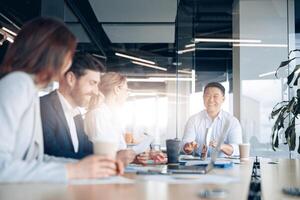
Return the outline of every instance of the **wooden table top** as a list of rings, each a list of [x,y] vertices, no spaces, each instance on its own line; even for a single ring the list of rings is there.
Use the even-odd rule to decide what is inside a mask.
[[[48,200],[58,200],[62,199],[79,200],[96,200],[103,199],[107,200],[116,199],[124,200],[159,199],[164,199],[177,200],[181,199],[188,200],[197,200],[201,199],[198,195],[199,191],[203,189],[214,189],[212,188],[224,189],[228,192],[225,199],[247,199],[253,163],[252,160],[244,163],[235,165],[229,169],[216,169],[216,168],[209,172],[210,175],[224,175],[233,177],[238,179],[239,181],[228,184],[170,184],[162,182],[144,181],[137,181],[133,184],[86,185],[47,184],[0,184],[0,199],[3,200],[28,200],[26,199],[35,200],[45,199]],[[135,175],[126,175],[124,177],[135,178]]]
[[[300,199],[300,197],[296,198],[288,195],[286,195],[282,192],[282,188],[290,186],[292,187],[296,187],[300,188],[300,159],[280,159],[275,162],[269,162],[272,161],[267,159],[261,161],[261,179],[262,195],[263,199],[270,200],[279,200],[285,199],[283,200],[292,199]]]

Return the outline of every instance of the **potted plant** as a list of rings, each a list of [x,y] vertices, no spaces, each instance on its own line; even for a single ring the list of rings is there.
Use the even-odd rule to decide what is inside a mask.
[[[300,115],[300,89],[298,88],[295,95],[289,100],[280,102],[275,105],[271,113],[271,119],[276,119],[272,129],[272,147],[275,152],[279,145],[279,135],[283,130],[286,141],[283,143],[288,145],[290,153],[291,158],[291,151],[294,151],[296,147],[296,125],[297,120]],[[298,80],[300,76],[300,65],[296,65],[291,73],[287,77],[287,85],[292,88],[294,88],[294,86],[298,86]],[[279,69],[287,66],[294,67],[289,64],[294,60],[299,57],[294,57],[282,62],[277,69],[275,75],[278,79],[277,73]],[[299,143],[297,152],[300,154],[300,136],[299,139]],[[290,51],[289,56],[293,52],[300,51],[298,49]]]

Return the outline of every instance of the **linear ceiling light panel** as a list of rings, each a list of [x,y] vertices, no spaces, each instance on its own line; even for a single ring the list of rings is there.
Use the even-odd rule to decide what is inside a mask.
[[[131,61],[132,63],[143,66],[152,68],[157,69],[164,71],[168,71],[166,70],[168,69],[154,65],[152,65],[145,63],[135,61]]]
[[[148,78],[127,78],[127,82],[164,82],[164,80],[159,81],[155,80],[152,80]]]
[[[195,37],[194,42],[214,42],[227,43],[225,42],[234,43],[261,43],[261,40],[247,39],[233,39],[227,38],[229,39],[223,38],[224,39],[220,38],[196,38]]]
[[[185,45],[185,48],[195,47],[195,44],[187,44],[189,45]]]
[[[15,42],[14,41],[14,36],[10,34],[2,29],[0,29],[0,34],[3,35],[3,39],[0,41],[2,42],[6,40],[10,42],[11,43]]]
[[[191,81],[194,79],[190,78],[175,78],[161,77],[151,77],[148,79],[155,81],[153,80],[158,81]]]
[[[143,59],[137,57],[131,56],[125,54],[119,53],[116,52],[115,55],[121,57],[127,58],[133,60],[142,62],[154,65],[155,63],[155,62]]]
[[[270,47],[281,48],[285,48],[289,45],[285,44],[233,44],[233,46],[238,47],[238,46],[241,47]]]
[[[2,31],[3,30],[14,36],[16,36],[18,35],[14,32],[5,27],[2,27]]]
[[[178,72],[188,74],[192,74],[192,71],[184,70],[178,70]]]
[[[259,74],[259,77],[263,77],[271,75],[273,75],[277,72],[275,71],[270,71],[272,72],[262,73],[264,74]]]
[[[180,50],[176,53],[181,54],[189,52],[195,51],[195,48],[190,48],[192,49],[188,49]]]

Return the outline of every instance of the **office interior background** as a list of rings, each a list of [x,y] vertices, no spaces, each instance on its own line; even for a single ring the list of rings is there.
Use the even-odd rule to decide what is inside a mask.
[[[25,22],[38,16],[50,16],[58,18],[65,22],[78,39],[77,51],[88,52],[106,64],[107,70],[119,72],[127,76],[130,93],[123,112],[127,131],[133,133],[138,141],[146,133],[155,137],[155,143],[164,146],[167,138],[181,138],[188,118],[203,109],[203,86],[209,82],[215,81],[223,84],[226,89],[226,98],[223,108],[234,115],[240,120],[243,131],[243,142],[251,144],[251,155],[267,157],[289,157],[288,146],[283,144],[285,140],[284,135],[280,134],[280,149],[274,153],[271,146],[271,136],[274,120],[270,120],[270,113],[277,102],[291,98],[296,90],[287,88],[285,76],[291,69],[287,68],[279,71],[279,80],[274,76],[275,72],[281,61],[287,60],[289,56],[300,56],[298,51],[288,55],[291,50],[299,48],[300,16],[300,2],[296,0],[153,0],[80,0],[76,1],[72,0],[0,0],[0,17],[1,33],[5,31],[4,27],[16,33]],[[1,42],[0,51],[0,61],[2,61],[5,52],[13,37],[11,32],[12,38]],[[48,87],[41,95],[57,87],[57,83]],[[299,157],[296,151],[291,153],[293,157]],[[290,64],[297,63],[297,59]],[[0,34],[0,40],[4,35]],[[297,148],[299,142],[297,138]]]

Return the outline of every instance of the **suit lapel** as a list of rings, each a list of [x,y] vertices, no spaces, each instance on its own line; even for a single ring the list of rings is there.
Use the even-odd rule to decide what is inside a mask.
[[[64,113],[63,108],[59,99],[59,97],[57,91],[55,91],[51,93],[51,101],[53,104],[55,111],[56,109],[58,119],[63,125],[65,128],[68,134],[65,134],[65,137],[69,145],[71,145],[71,149],[74,150],[72,142],[70,130]]]

